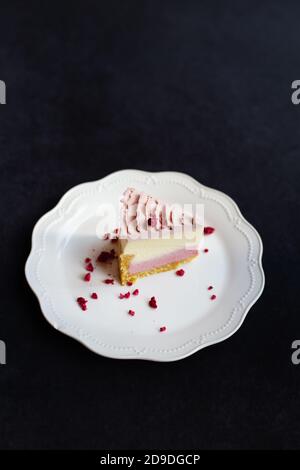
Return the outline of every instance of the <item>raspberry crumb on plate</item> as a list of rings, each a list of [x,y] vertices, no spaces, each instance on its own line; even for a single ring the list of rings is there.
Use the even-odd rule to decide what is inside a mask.
[[[176,275],[180,277],[182,277],[185,273],[186,272],[182,269],[180,269],[176,271]]]
[[[109,251],[102,251],[99,255],[97,259],[97,261],[102,263],[106,263],[115,259],[116,255],[115,250],[113,249]]]
[[[82,297],[78,297],[77,300],[77,302],[80,307],[83,311],[86,311],[87,309],[87,301],[86,299]]]
[[[93,272],[94,270],[94,268],[91,262],[89,262],[86,266],[86,268],[85,269],[90,272]]]
[[[156,309],[157,307],[157,302],[154,296],[152,297],[151,298],[149,302],[149,306],[152,308]]]
[[[130,292],[128,292],[124,294],[122,293],[119,294],[119,298],[122,299],[126,298],[127,300],[130,296]]]
[[[209,235],[213,233],[214,233],[215,229],[215,228],[208,226],[206,227],[204,227],[204,235]]]

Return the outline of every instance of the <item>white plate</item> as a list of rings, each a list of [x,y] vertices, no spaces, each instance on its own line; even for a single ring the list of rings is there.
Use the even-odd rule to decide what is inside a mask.
[[[264,275],[262,267],[262,242],[257,232],[242,216],[236,204],[225,194],[204,186],[189,176],[174,172],[151,173],[134,170],[124,170],[112,174],[98,181],[81,184],[66,193],[55,208],[42,217],[34,228],[32,239],[32,249],[26,264],[26,277],[31,287],[39,299],[42,311],[47,320],[58,330],[78,340],[98,354],[115,358],[136,358],[160,361],[171,361],[184,358],[204,347],[228,338],[240,327],[248,311],[261,294],[264,286]],[[99,218],[99,204],[112,203],[117,206],[119,197],[129,185],[170,202],[189,203],[204,203],[205,215],[205,224],[217,228],[214,234],[203,238],[200,257],[185,266],[186,276],[179,277],[173,272],[163,273],[139,280],[136,285],[140,292],[139,296],[122,300],[118,299],[118,294],[134,288],[124,288],[117,282],[113,285],[107,285],[102,282],[108,273],[98,264],[90,283],[83,281],[85,257],[89,256],[94,260],[102,249],[105,242],[96,237],[96,229]],[[87,312],[83,312],[76,303],[76,297],[81,296],[88,298],[93,290],[101,296],[98,300],[89,299]],[[157,297],[159,307],[156,311],[148,306],[148,301],[151,296]],[[134,318],[127,313],[130,308],[136,311]],[[159,333],[160,326],[167,326],[167,331]],[[218,297],[212,301],[209,297],[214,293]],[[211,292],[207,290],[209,285],[215,286]],[[111,229],[115,228],[113,220]],[[202,251],[207,247],[208,253]]]

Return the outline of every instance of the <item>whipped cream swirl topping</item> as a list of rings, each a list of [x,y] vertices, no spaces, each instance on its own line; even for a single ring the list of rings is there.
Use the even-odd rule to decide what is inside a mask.
[[[121,200],[121,217],[120,238],[125,237],[131,237],[136,238],[149,236],[149,231],[155,237],[155,232],[169,233],[169,237],[171,231],[183,231],[183,227],[188,229],[193,229],[197,226],[204,225],[200,223],[201,216],[193,210],[186,212],[185,207],[179,204],[168,204],[133,188],[127,188]],[[189,209],[193,209],[192,205],[188,204]]]

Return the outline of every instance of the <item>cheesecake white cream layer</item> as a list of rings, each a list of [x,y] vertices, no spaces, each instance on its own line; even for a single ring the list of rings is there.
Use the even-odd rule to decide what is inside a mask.
[[[179,238],[171,233],[168,239],[139,239],[133,240],[129,238],[119,240],[121,254],[133,256],[131,263],[131,265],[148,261],[156,258],[160,258],[166,255],[171,255],[172,253],[179,252],[183,253],[183,250],[187,252],[187,257],[191,251],[192,252],[198,251],[203,228],[199,228],[183,235]]]

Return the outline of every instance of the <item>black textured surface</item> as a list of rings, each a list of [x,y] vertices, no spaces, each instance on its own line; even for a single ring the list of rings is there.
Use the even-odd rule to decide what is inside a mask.
[[[1,277],[0,338],[7,342],[7,366],[0,366],[0,448],[298,448],[300,439],[300,368],[290,364],[291,342],[300,337],[298,233],[299,195],[300,108],[291,104],[291,82],[299,78],[299,2],[283,1],[222,2],[212,1],[117,1],[29,2],[1,1],[0,22],[0,79],[7,83],[7,105],[0,107]],[[153,171],[172,170],[186,172],[205,184],[223,190],[236,200],[245,216],[260,231],[265,247],[264,262],[266,286],[263,296],[252,309],[243,326],[230,340],[204,350],[183,361],[167,364],[111,360],[96,356],[74,341],[55,331],[42,317],[38,303],[24,280],[23,266],[29,252],[32,227],[40,216],[54,206],[64,192],[80,182],[97,179],[115,170],[129,167]]]

